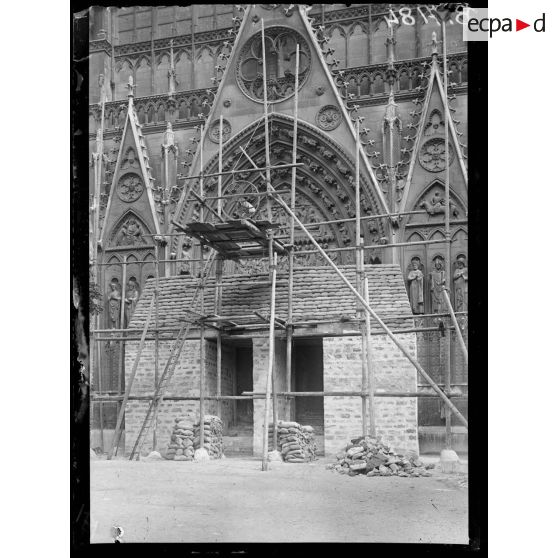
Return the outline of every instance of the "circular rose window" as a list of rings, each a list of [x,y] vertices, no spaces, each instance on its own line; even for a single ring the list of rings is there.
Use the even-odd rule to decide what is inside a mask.
[[[144,189],[142,180],[139,176],[133,173],[128,173],[121,177],[118,183],[117,192],[120,199],[126,202],[132,202],[138,200]]]
[[[308,76],[310,67],[310,51],[307,41],[298,33],[291,29],[283,27],[272,27],[265,30],[265,47],[267,90],[268,102],[277,102],[288,98],[294,94],[296,63],[296,45],[299,44],[299,88],[303,85]],[[238,84],[243,92],[252,99],[258,102],[263,102],[264,95],[263,84],[263,58],[261,32],[258,32],[249,39],[241,50],[236,70]]]

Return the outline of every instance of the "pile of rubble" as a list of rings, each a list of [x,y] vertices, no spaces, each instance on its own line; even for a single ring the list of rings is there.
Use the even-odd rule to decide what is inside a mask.
[[[344,451],[337,454],[337,462],[326,466],[340,473],[355,476],[361,474],[368,476],[390,476],[409,477],[432,476],[431,472],[426,469],[434,469],[434,464],[425,465],[420,459],[416,452],[408,452],[404,455],[397,454],[387,445],[377,439],[366,437],[360,437],[352,440],[346,447]]]
[[[169,460],[190,461],[194,459],[194,451],[200,447],[200,428],[199,421],[193,425],[186,417],[180,417],[175,420],[175,425],[171,435],[171,439],[164,457]],[[204,447],[212,459],[220,459],[223,455],[222,426],[222,422],[217,416],[207,415],[204,418]]]
[[[278,429],[278,449],[281,453],[283,460],[290,463],[301,463],[311,461],[316,459],[316,445],[314,437],[314,429],[310,426],[301,426],[298,422],[278,421],[277,425]],[[274,424],[269,424],[269,448],[273,451],[273,436]]]
[[[208,451],[210,459],[220,459],[223,455],[223,423],[219,417],[212,415],[204,415],[204,448]],[[193,440],[195,449],[200,448],[200,424],[199,421],[194,424],[194,436]]]

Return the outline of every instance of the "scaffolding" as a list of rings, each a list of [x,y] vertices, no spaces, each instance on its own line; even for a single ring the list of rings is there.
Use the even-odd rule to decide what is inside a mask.
[[[199,192],[190,187],[183,201],[199,202],[199,221],[185,223],[171,222],[179,233],[163,233],[165,237],[188,235],[199,243],[200,258],[178,259],[160,258],[159,247],[162,239],[156,235],[144,235],[155,238],[155,270],[155,289],[150,301],[144,328],[101,329],[98,323],[92,333],[98,348],[102,341],[120,342],[121,351],[126,341],[140,341],[124,392],[121,385],[122,371],[119,372],[118,393],[95,394],[91,401],[116,403],[118,416],[108,460],[117,455],[127,401],[148,401],[149,407],[129,458],[138,459],[149,430],[153,427],[153,448],[157,447],[156,432],[157,412],[163,400],[199,402],[200,432],[200,448],[204,448],[204,431],[205,401],[217,401],[217,413],[221,415],[223,401],[265,399],[261,470],[268,469],[269,419],[273,417],[273,449],[277,450],[278,398],[315,397],[362,397],[362,435],[376,437],[374,398],[379,397],[439,397],[446,407],[446,447],[451,447],[451,413],[467,428],[467,421],[452,401],[451,362],[448,355],[444,390],[434,381],[419,362],[396,336],[403,333],[437,331],[439,327],[419,327],[391,330],[370,305],[368,280],[365,274],[364,253],[365,249],[383,249],[429,243],[444,243],[450,255],[451,242],[449,201],[445,206],[446,239],[417,242],[382,243],[365,246],[361,225],[364,220],[398,218],[406,215],[425,214],[426,210],[362,216],[360,205],[360,160],[362,149],[359,143],[359,120],[356,123],[355,168],[355,217],[305,224],[296,216],[296,170],[305,163],[297,163],[299,45],[296,47],[292,164],[271,165],[267,89],[264,85],[265,167],[258,167],[242,146],[241,152],[265,185],[265,191],[254,195],[262,196],[266,203],[267,220],[233,219],[223,211],[223,200],[238,198],[244,194],[223,193],[221,177],[247,171],[223,171],[223,116],[219,117],[218,173],[203,173],[204,141],[208,129],[202,126],[199,147],[200,173],[185,177],[186,182],[198,178]],[[293,320],[293,298],[295,257],[310,253],[318,253],[341,279],[357,301],[357,318],[345,320],[355,328],[337,335],[361,336],[362,374],[360,391],[294,391],[291,385],[294,329],[339,322],[329,319],[299,321]],[[222,395],[222,335],[266,330],[269,350],[265,392],[250,391],[237,395]],[[222,315],[223,264],[225,260],[238,261],[250,258],[269,258],[269,281],[247,281],[246,284],[268,285],[271,289],[269,314]],[[199,262],[202,270],[182,327],[161,327],[159,321],[160,263]],[[389,337],[429,386],[413,392],[377,390],[374,383],[374,359],[371,340],[375,334]],[[200,341],[200,365],[199,396],[166,396],[166,390],[173,375],[185,341],[195,339]],[[319,225],[355,222],[354,246],[323,249],[310,230]],[[154,395],[132,395],[133,382],[146,341],[155,341]],[[286,321],[276,316],[277,254],[288,256],[288,297]],[[205,383],[205,345],[207,328],[216,331],[217,385],[215,394],[208,394]],[[284,331],[286,342],[286,390],[277,391],[274,363],[276,328]],[[443,293],[448,312],[431,315],[437,318],[450,316],[452,325],[446,329],[455,331],[466,363],[468,355],[457,317],[467,313],[453,311],[446,283]],[[328,254],[342,251],[353,251],[357,281],[354,286]],[[291,190],[277,191],[271,183],[271,170],[291,168]],[[205,285],[215,263],[215,298],[212,313],[205,308]],[[275,235],[280,225],[273,223],[272,204],[284,211],[288,219],[288,236]],[[160,343],[173,341],[171,353],[159,377]],[[295,250],[295,229],[301,230],[313,246],[312,250]],[[204,196],[204,178],[217,177],[217,196]],[[265,49],[263,49],[263,84],[267,83]],[[448,108],[446,102],[446,153],[448,153]],[[382,330],[371,332],[371,318]],[[96,365],[100,366],[100,349],[91,352],[96,355]],[[213,249],[208,259],[204,255],[204,246]],[[446,177],[446,199],[449,200],[449,176]],[[204,219],[210,213],[216,221],[212,223]],[[262,45],[265,41],[264,23],[262,19]],[[116,264],[102,264],[95,261],[95,273],[99,266]],[[124,278],[126,274],[126,259],[122,264]],[[281,197],[289,193],[290,204]],[[98,221],[98,198],[94,218]],[[217,200],[217,211],[209,204]],[[413,314],[404,318],[428,316]],[[98,234],[97,224],[94,229],[95,240]],[[303,266],[309,270],[319,266]],[[446,279],[451,275],[447,266]],[[200,331],[191,333],[192,326]]]

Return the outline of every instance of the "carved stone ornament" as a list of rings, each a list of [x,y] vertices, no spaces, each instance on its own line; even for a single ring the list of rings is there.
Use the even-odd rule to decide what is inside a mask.
[[[230,99],[226,99],[223,101],[223,105],[227,108],[230,107],[232,103]]]
[[[211,125],[209,131],[209,139],[214,143],[219,144],[219,140],[220,122],[219,120],[215,120]],[[223,142],[227,141],[230,138],[232,129],[229,121],[223,118]]]
[[[341,122],[342,117],[340,110],[336,106],[332,105],[326,105],[318,111],[316,117],[316,121],[318,126],[323,130],[330,131],[338,127]]]
[[[323,95],[325,92],[325,88],[322,86],[318,86],[315,91],[316,95],[319,96]]]
[[[441,138],[433,138],[423,143],[419,153],[419,162],[424,169],[431,172],[440,172],[446,169],[445,139]],[[449,164],[453,163],[454,155],[454,151],[452,145],[448,143],[449,149]]]
[[[268,102],[277,102],[289,98],[294,94],[296,54],[296,45],[299,44],[299,89],[303,86],[309,74],[311,57],[308,43],[301,35],[292,29],[276,26],[265,30],[266,49],[265,53],[266,61],[267,94]],[[263,57],[261,35],[258,31],[245,43],[240,52],[236,68],[237,81],[243,93],[253,100],[263,103]]]
[[[122,201],[130,203],[136,201],[142,195],[144,188],[143,183],[140,177],[133,173],[129,173],[122,176],[118,182],[117,191],[118,196]]]

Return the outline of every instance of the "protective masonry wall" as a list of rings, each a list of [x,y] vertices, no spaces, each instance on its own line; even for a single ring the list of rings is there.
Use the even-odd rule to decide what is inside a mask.
[[[362,382],[362,353],[360,337],[331,337],[323,339],[324,366],[324,391],[360,391]],[[416,398],[391,397],[376,397],[374,403],[377,434],[394,447],[397,451],[418,450],[417,402]],[[326,456],[337,453],[352,438],[362,435],[362,398],[358,397],[324,397],[324,427]],[[375,386],[375,390],[398,391],[417,391],[416,370],[387,336],[372,336]],[[416,335],[411,333],[396,336],[415,357],[416,355]]]
[[[200,342],[196,340],[190,340],[185,342],[173,376],[165,393],[166,396],[199,396]],[[156,428],[157,436],[157,447],[153,449],[153,436],[150,430],[142,449],[142,455],[154,449],[160,451],[164,450],[169,442],[175,418],[185,416],[196,422],[199,417],[199,401],[184,401],[164,400],[159,409]],[[131,392],[131,396],[152,396],[155,390],[155,341],[149,341],[145,343]],[[149,401],[130,400],[126,405],[125,424],[125,454],[128,455],[132,449],[148,409]],[[216,357],[216,341],[205,341],[206,346],[205,371],[206,395],[215,395],[217,388]],[[222,357],[222,395],[232,395],[232,376],[234,364],[234,351],[223,344]],[[130,379],[131,370],[138,350],[139,342],[127,342],[125,362],[126,382]],[[159,376],[162,372],[169,356],[172,345],[171,341],[159,342]],[[222,417],[225,427],[232,421],[232,403],[226,400],[222,405]],[[205,400],[205,414],[217,414],[217,402],[213,400]]]
[[[268,372],[269,344],[268,339],[257,338],[253,340],[253,388],[255,392],[265,392]],[[275,385],[276,392],[286,391],[286,342],[283,340],[275,339],[275,359],[274,363]],[[265,408],[265,399],[254,399],[253,406],[254,410],[253,417],[253,446],[255,455],[261,455],[263,444],[264,412]],[[290,403],[284,398],[278,398],[278,420],[290,420]],[[269,419],[270,425],[273,420],[272,405],[270,405]]]

